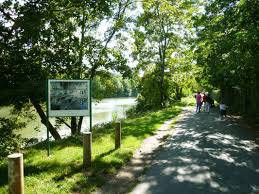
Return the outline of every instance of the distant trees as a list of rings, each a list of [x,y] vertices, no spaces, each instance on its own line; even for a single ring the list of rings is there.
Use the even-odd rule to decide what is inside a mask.
[[[111,75],[109,76],[104,77],[100,76],[96,76],[94,80],[93,81],[93,97],[96,99],[108,98],[115,97],[136,97],[137,95],[137,90],[135,81],[132,79],[124,79],[120,76],[114,76]]]
[[[198,65],[203,68],[202,78],[206,83],[210,84],[214,87],[221,89],[221,99],[225,101],[231,108],[234,111],[250,115],[250,116],[255,117],[256,113],[258,114],[258,107],[259,103],[258,99],[259,95],[259,60],[259,38],[258,34],[259,30],[259,2],[256,0],[246,0],[242,1],[234,0],[213,0],[204,2],[204,8],[205,10],[200,16],[196,17],[196,26],[198,31],[196,56]]]

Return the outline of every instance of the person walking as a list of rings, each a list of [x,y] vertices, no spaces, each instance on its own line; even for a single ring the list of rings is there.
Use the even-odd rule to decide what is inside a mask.
[[[202,104],[201,100],[202,98],[200,92],[197,92],[196,96],[195,94],[196,102],[196,113],[200,113],[201,105]]]
[[[207,97],[205,93],[204,93],[202,97],[203,113],[204,112],[208,111],[207,110]]]
[[[207,95],[207,100],[206,98],[207,102],[207,108],[206,110],[209,114],[210,110],[211,107],[213,103],[214,104],[213,100],[209,93]]]
[[[222,120],[223,116],[227,117],[226,116],[226,112],[228,112],[226,110],[228,106],[227,107],[223,101],[222,100],[219,106],[220,110],[220,115]]]

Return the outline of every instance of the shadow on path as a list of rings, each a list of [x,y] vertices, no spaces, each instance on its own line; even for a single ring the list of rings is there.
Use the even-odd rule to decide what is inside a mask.
[[[188,107],[185,115],[182,120],[175,125],[176,130],[172,137],[167,142],[161,152],[156,156],[152,166],[142,178],[139,184],[133,189],[132,193],[141,194],[145,193],[174,194],[214,194],[218,193],[235,194],[259,194],[259,147],[255,142],[255,135],[250,131],[245,130],[241,128],[236,124],[227,119],[220,120],[216,111],[209,114],[205,113],[196,114]]]

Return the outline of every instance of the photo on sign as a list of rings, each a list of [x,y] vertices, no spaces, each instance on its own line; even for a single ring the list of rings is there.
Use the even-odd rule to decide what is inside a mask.
[[[89,82],[86,80],[49,80],[48,85],[48,102],[49,116],[81,116],[88,115],[89,113]]]
[[[50,97],[50,102],[51,110],[81,110],[88,109],[88,101],[87,88],[88,86],[86,82],[81,83],[75,82],[51,82],[50,85],[51,96]]]

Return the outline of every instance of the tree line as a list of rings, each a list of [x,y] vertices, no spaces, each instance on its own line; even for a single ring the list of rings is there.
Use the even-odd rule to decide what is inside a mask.
[[[215,88],[219,88],[221,92],[220,100],[225,102],[230,108],[234,112],[253,118],[258,118],[259,76],[259,67],[258,63],[259,55],[259,38],[258,34],[259,30],[259,2],[255,0],[214,0],[210,1],[204,1],[203,4],[204,11],[199,15],[194,18],[197,31],[197,37],[195,41],[195,48],[196,46],[195,56],[197,60],[197,64],[201,67],[201,73],[198,79],[202,82],[204,86],[211,89]]]
[[[120,77],[122,76],[116,75],[112,75],[114,76],[110,76],[104,77],[96,76],[93,80],[92,86],[93,96],[94,99],[112,98],[119,97],[137,97],[138,92],[137,89],[135,81],[133,79],[125,78]]]

